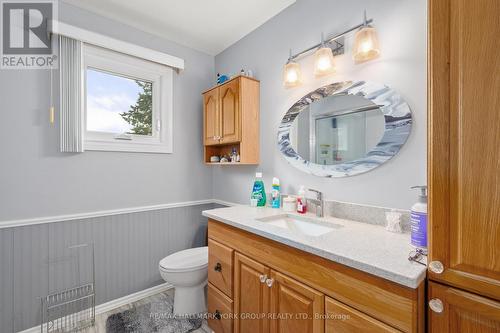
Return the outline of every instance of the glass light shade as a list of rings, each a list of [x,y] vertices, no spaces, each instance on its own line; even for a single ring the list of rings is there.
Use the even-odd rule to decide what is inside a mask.
[[[301,69],[299,64],[291,61],[286,64],[285,64],[283,72],[283,83],[286,88],[289,88],[297,86],[301,84],[302,82],[301,73]]]
[[[353,58],[356,63],[360,63],[377,58],[380,54],[380,50],[379,43],[376,30],[370,26],[365,26],[356,32],[353,50]]]
[[[331,74],[335,72],[333,53],[331,49],[327,47],[321,47],[315,52],[314,57],[314,76],[321,76]]]

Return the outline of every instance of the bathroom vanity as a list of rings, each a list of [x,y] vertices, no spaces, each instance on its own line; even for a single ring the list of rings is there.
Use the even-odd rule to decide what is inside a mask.
[[[311,215],[288,214],[276,209],[236,206],[228,208],[215,209],[202,212],[209,218],[208,227],[209,264],[208,281],[208,312],[214,315],[209,321],[210,328],[218,332],[423,332],[425,320],[424,310],[426,266],[407,261],[409,235],[390,233],[380,226],[328,217],[316,218]]]

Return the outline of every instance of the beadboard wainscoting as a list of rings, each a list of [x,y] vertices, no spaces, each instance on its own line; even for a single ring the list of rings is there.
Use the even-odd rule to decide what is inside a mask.
[[[159,273],[158,266],[160,259],[174,252],[187,248],[205,245],[207,219],[200,214],[203,210],[221,207],[219,203],[209,202],[169,208],[81,218],[51,223],[42,223],[3,228],[0,229],[0,332],[18,332],[40,324],[41,310],[41,297],[76,284],[85,283],[89,275],[88,262],[89,256],[74,254],[68,247],[76,244],[95,243],[95,268],[96,306],[164,283]],[[79,265],[76,257],[81,259]]]

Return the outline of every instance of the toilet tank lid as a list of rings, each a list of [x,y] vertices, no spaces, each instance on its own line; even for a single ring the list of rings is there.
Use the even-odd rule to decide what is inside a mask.
[[[159,266],[167,270],[187,270],[205,266],[209,265],[208,264],[208,247],[198,247],[184,250],[174,253],[164,258],[160,261]]]

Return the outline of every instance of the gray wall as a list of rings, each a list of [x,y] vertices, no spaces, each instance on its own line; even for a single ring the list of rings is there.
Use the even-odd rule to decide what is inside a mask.
[[[202,211],[217,206],[212,204],[200,205],[85,219],[0,229],[0,332],[4,333],[15,332],[39,325],[40,321],[40,297],[88,281],[87,260],[81,260],[82,274],[76,274],[75,261],[68,260],[68,256],[76,253],[66,247],[73,245],[91,242],[95,243],[96,303],[100,304],[163,283],[157,267],[160,259],[174,252],[188,248],[205,245],[207,219],[200,215]]]
[[[203,157],[201,140],[202,124],[202,107],[201,92],[213,84],[214,72],[214,57],[179,45],[98,16],[61,2],[58,18],[62,21],[119,39],[168,53],[184,59],[186,68],[181,74],[174,74],[174,154],[157,154],[89,151],[81,154],[59,153],[59,125],[50,126],[48,122],[49,94],[49,72],[45,70],[0,70],[0,112],[2,128],[0,132],[0,221],[142,206],[212,198],[212,171],[202,163]],[[58,100],[57,90],[54,98]]]
[[[300,184],[323,190],[327,199],[407,209],[415,202],[415,194],[408,188],[412,185],[425,184],[426,180],[426,0],[380,0],[376,1],[362,0],[357,1],[341,0],[298,0],[297,2],[215,57],[216,73],[234,73],[243,68],[252,70],[261,82],[261,147],[261,163],[259,167],[214,168],[214,197],[223,200],[248,203],[255,170],[263,170],[265,183],[269,189],[273,175],[279,177],[285,193],[296,193]],[[397,156],[382,166],[370,172],[352,177],[336,179],[324,179],[303,173],[288,164],[278,151],[276,132],[282,117],[290,106],[303,95],[325,84],[343,80],[368,80],[382,82],[391,86],[405,98],[413,111],[414,124],[410,138]],[[336,58],[337,74],[321,79],[314,79],[312,72],[313,56],[301,60],[304,84],[300,87],[288,90],[282,87],[282,68],[287,59],[289,47],[298,52],[318,42],[322,31],[327,35],[341,32],[360,23],[365,7],[378,30],[382,53],[380,59],[354,66],[350,53]],[[353,39],[351,35],[346,40],[346,49],[350,50]]]

